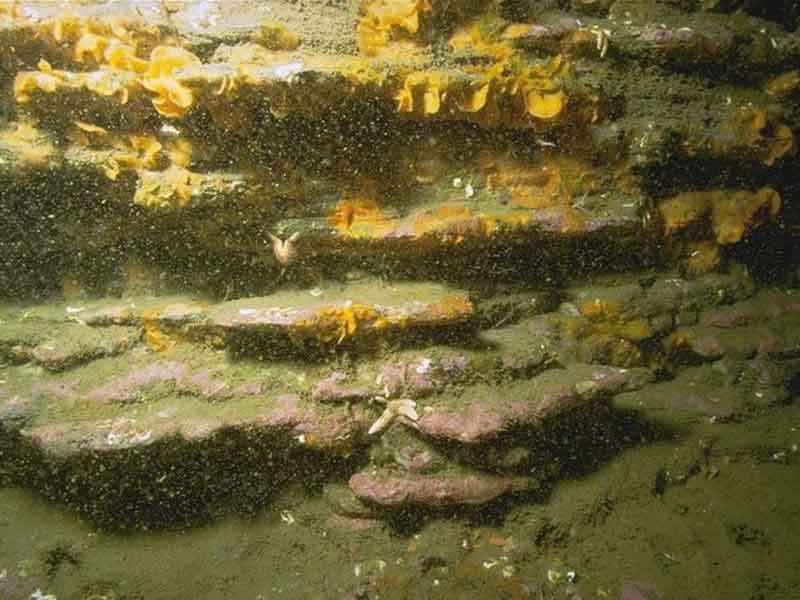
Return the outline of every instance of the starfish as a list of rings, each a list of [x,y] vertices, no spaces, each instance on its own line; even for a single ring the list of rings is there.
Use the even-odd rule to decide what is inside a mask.
[[[296,232],[284,241],[271,233],[268,234],[273,246],[273,251],[276,259],[283,266],[279,279],[283,276],[287,269],[295,260],[297,253],[297,249],[295,243],[300,236],[299,232]]]
[[[291,264],[296,257],[297,251],[295,243],[299,237],[299,232],[295,232],[290,237],[285,240],[282,240],[276,236],[270,233],[268,234],[273,246],[273,251],[275,256],[279,263],[285,267]]]
[[[386,429],[397,419],[406,424],[411,426],[415,426],[415,422],[420,418],[416,410],[416,402],[409,399],[399,399],[385,402],[386,407],[380,417],[373,423],[368,432],[369,435],[379,433]]]

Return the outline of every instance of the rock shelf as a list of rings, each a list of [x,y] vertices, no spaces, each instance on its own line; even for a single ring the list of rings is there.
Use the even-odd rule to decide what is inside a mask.
[[[258,463],[273,461],[277,470],[324,460],[332,475],[357,469],[369,455],[381,468],[357,471],[349,478],[352,491],[367,504],[386,510],[408,507],[470,506],[507,496],[525,497],[546,488],[559,471],[552,436],[582,439],[585,426],[613,429],[614,409],[640,411],[668,429],[691,419],[732,419],[785,402],[796,378],[800,348],[793,335],[800,308],[794,292],[768,289],[756,293],[748,277],[712,275],[690,281],[663,275],[640,285],[602,283],[562,291],[563,304],[554,311],[524,316],[490,329],[470,327],[446,345],[431,337],[404,351],[369,350],[350,368],[275,352],[268,357],[237,353],[235,336],[196,335],[223,326],[261,329],[264,323],[248,318],[239,323],[239,305],[281,304],[275,300],[252,299],[214,304],[174,296],[85,303],[76,317],[57,304],[3,309],[6,361],[0,406],[0,427],[6,445],[4,474],[72,505],[80,501],[81,510],[97,522],[174,522],[209,518],[229,498],[211,482],[201,483],[185,469],[216,469],[225,447],[246,455],[252,473],[231,475],[230,485],[252,486]],[[405,305],[412,290],[417,294],[403,325],[450,327],[454,332],[482,306],[465,299],[457,304],[470,310],[443,315],[434,301],[454,294],[440,285],[383,284],[383,310]],[[389,398],[415,399],[419,420],[392,424],[384,434],[368,434]],[[374,298],[381,286],[356,284],[296,302],[295,307],[335,305],[344,297]],[[599,337],[636,347],[625,367],[603,364],[609,355],[588,353]],[[133,493],[124,481],[154,472],[174,473],[162,487],[151,482],[120,510],[123,497]],[[114,353],[86,353],[89,339],[103,349],[123,331],[128,342]],[[34,350],[33,342],[49,345],[60,358],[56,369]],[[262,496],[291,479],[288,472],[257,484]],[[506,300],[509,310],[535,296],[517,292]],[[773,333],[766,338],[752,337],[764,321]],[[181,504],[201,486],[203,502]],[[347,356],[346,348],[329,339],[333,355]],[[122,468],[135,455],[140,474]],[[44,324],[51,324],[48,341],[37,341]],[[644,326],[647,336],[629,334]],[[147,329],[157,322],[159,335]]]

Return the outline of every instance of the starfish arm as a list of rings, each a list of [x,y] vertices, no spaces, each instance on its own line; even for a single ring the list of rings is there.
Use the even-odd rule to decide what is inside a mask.
[[[394,402],[392,407],[395,413],[408,419],[411,421],[418,421],[419,416],[416,410],[416,401],[405,399]]]
[[[397,414],[388,407],[372,425],[368,431],[368,435],[373,435],[386,429],[391,424]]]

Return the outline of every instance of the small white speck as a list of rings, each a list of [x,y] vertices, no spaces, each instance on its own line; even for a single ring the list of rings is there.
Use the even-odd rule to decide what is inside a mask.
[[[459,177],[457,177],[453,179],[452,184],[454,188],[460,188],[463,184],[463,180]]]
[[[566,575],[566,576],[568,583],[574,583],[577,577],[576,572],[574,571],[568,571]]]
[[[152,436],[152,431],[147,431],[134,435],[131,439],[132,444],[139,444],[144,443],[150,440]]]
[[[423,358],[420,363],[415,369],[418,374],[424,374],[429,372],[432,366],[432,360],[429,358]]]
[[[274,68],[273,72],[277,79],[288,79],[292,76],[302,71],[303,67],[303,61],[296,61],[278,66]]]
[[[176,127],[170,124],[164,123],[160,129],[161,133],[165,135],[172,136],[180,136],[180,131]]]
[[[467,184],[464,189],[465,197],[466,198],[468,199],[475,195],[475,190],[471,184]]]

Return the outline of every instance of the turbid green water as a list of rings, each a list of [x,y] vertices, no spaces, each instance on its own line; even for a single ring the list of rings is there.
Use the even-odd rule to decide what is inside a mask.
[[[98,531],[61,508],[17,488],[0,489],[0,599],[27,599],[38,590],[62,600],[106,599],[407,598],[623,598],[789,600],[800,596],[800,502],[797,495],[800,482],[800,405],[796,402],[742,423],[700,424],[673,437],[631,448],[592,473],[561,482],[543,502],[512,507],[503,520],[489,512],[412,523],[399,520],[396,527],[333,516],[324,494],[290,490],[252,517],[229,517],[207,526],[184,531],[148,532],[122,535]]]

